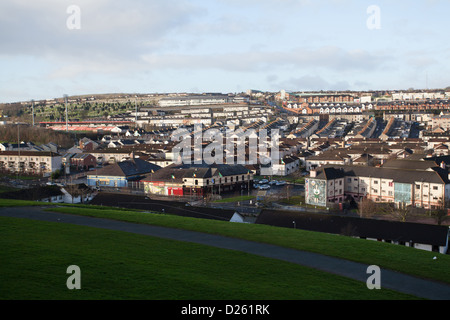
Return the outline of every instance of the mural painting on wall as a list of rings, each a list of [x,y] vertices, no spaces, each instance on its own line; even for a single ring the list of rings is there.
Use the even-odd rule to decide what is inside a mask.
[[[306,197],[306,201],[308,204],[321,206],[326,206],[326,181],[320,180],[310,179],[306,179],[305,184],[306,189],[305,190]]]

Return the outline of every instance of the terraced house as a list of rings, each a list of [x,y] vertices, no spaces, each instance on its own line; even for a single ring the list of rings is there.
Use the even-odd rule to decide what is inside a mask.
[[[311,171],[309,176],[305,181],[305,193],[306,203],[319,206],[326,206],[333,203],[340,203],[353,199],[358,202],[363,198],[368,198],[376,202],[392,203],[429,209],[441,207],[450,197],[450,178],[447,168],[439,166],[433,161],[396,160],[396,162],[384,167],[371,167],[327,165]]]

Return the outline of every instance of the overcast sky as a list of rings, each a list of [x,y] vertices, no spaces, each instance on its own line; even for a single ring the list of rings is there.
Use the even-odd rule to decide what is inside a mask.
[[[444,88],[450,85],[449,0],[385,0],[195,0],[191,1],[171,0],[68,0],[0,0],[0,102],[8,102],[61,97],[65,94],[183,92],[240,92],[252,89],[268,91],[291,90],[356,90]]]

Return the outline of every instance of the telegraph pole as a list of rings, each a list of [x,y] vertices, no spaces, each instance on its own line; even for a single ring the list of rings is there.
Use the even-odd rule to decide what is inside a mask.
[[[17,177],[19,180],[20,170],[20,125],[18,121],[17,124],[17,128],[18,132],[17,130],[18,142],[18,166]]]
[[[67,97],[68,97],[66,93],[64,96],[65,110],[66,126],[66,132],[68,132],[68,117],[67,102]]]
[[[35,124],[34,111],[34,100],[31,100],[32,104],[32,125],[34,128]]]

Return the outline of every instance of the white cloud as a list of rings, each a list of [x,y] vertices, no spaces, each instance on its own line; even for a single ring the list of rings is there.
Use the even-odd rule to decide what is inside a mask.
[[[196,55],[178,54],[170,54],[160,55],[156,54],[142,55],[142,60],[146,62],[151,68],[160,69],[175,69],[179,68],[196,69],[219,69],[231,71],[244,71],[248,72],[257,71],[268,69],[276,70],[276,68],[304,68],[308,69],[315,68],[337,71],[360,70],[375,70],[382,66],[384,57],[371,54],[363,50],[359,50],[347,51],[341,48],[335,47],[323,47],[315,50],[302,48],[296,48],[286,52],[282,51],[256,51],[224,53],[200,54]]]

